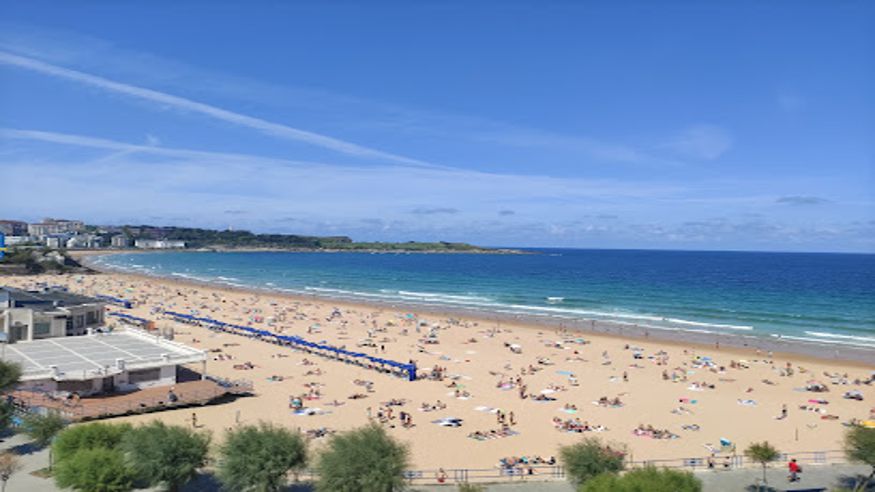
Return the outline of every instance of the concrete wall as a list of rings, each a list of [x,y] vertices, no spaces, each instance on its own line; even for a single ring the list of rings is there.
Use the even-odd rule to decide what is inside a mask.
[[[75,387],[80,396],[87,396],[102,393],[104,377],[98,376],[93,379],[80,382],[58,382],[52,379],[22,382],[19,386],[21,390],[52,392],[62,390],[71,391],[65,388]],[[113,376],[113,383],[116,391],[123,392],[155,387],[170,386],[176,383],[177,365],[159,367],[158,379],[144,380],[130,383],[130,371],[124,371]]]

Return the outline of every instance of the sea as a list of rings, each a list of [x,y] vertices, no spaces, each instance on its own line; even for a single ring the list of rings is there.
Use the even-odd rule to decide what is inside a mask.
[[[849,346],[875,348],[875,254],[846,254],[552,249],[527,249],[525,254],[448,254],[273,252],[165,252],[153,254],[114,254],[91,258],[95,266],[144,274],[348,300],[396,303],[507,315],[523,315],[573,323],[593,320],[682,332],[750,335],[819,343],[834,347]]]

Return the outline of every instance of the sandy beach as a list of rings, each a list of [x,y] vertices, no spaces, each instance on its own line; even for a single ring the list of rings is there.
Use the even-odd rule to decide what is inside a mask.
[[[739,453],[751,442],[767,439],[784,452],[838,450],[846,421],[870,418],[875,396],[872,379],[875,362],[846,361],[748,348],[708,345],[564,330],[557,327],[431,311],[425,312],[202,285],[117,273],[102,274],[4,278],[3,284],[28,288],[40,282],[65,286],[77,293],[110,295],[135,301],[128,313],[155,321],[159,330],[173,331],[177,341],[209,351],[208,373],[226,378],[252,380],[257,394],[228,403],[195,409],[198,424],[220,435],[221,429],[266,420],[304,431],[350,429],[372,420],[382,421],[394,436],[409,444],[414,467],[423,469],[450,468],[492,468],[506,457],[556,456],[558,447],[591,435],[626,446],[633,460],[707,457],[713,449],[721,460],[734,444]],[[325,342],[403,362],[414,360],[425,379],[415,382],[243,337],[175,322],[159,314],[163,310],[185,312]],[[190,425],[191,408],[116,419],[137,422],[158,418],[169,423]],[[305,409],[296,415],[289,405],[297,397]],[[862,401],[843,397],[854,390],[863,397]],[[324,439],[316,437],[313,442],[317,448]],[[732,444],[721,449],[721,439]]]

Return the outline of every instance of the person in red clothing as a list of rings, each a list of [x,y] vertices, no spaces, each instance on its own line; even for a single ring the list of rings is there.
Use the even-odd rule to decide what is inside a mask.
[[[788,477],[790,482],[795,482],[800,480],[799,474],[803,471],[802,470],[801,466],[797,463],[796,459],[790,459],[792,460],[788,463],[789,477]]]

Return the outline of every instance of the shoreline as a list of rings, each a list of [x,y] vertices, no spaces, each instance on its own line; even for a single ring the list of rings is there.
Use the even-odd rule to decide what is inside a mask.
[[[714,333],[691,329],[668,328],[646,325],[584,318],[576,319],[558,319],[548,316],[504,313],[457,306],[438,306],[415,302],[370,300],[319,293],[310,294],[289,292],[268,287],[231,285],[220,282],[175,277],[167,275],[150,275],[102,265],[93,265],[89,257],[127,253],[121,250],[112,252],[98,251],[79,252],[77,259],[86,267],[103,274],[118,274],[141,279],[157,278],[167,282],[187,286],[198,286],[240,293],[255,293],[299,301],[319,301],[357,308],[406,309],[440,317],[461,318],[482,323],[503,324],[530,329],[536,328],[563,329],[614,339],[664,342],[680,347],[693,347],[711,350],[729,349],[748,356],[757,357],[770,352],[777,358],[802,358],[817,361],[847,362],[862,367],[875,367],[875,349],[838,343],[828,344],[828,351],[822,342],[811,342],[777,336],[747,335],[739,333]],[[152,253],[147,250],[139,253]]]

